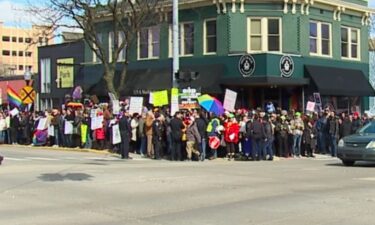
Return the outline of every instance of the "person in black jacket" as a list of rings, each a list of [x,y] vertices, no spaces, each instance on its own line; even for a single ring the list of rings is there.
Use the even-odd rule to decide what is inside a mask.
[[[262,124],[261,120],[257,114],[255,114],[251,129],[252,141],[253,146],[252,157],[253,160],[260,160],[262,156],[264,157],[262,153],[263,144],[264,136],[263,124]]]
[[[272,124],[268,116],[269,115],[267,115],[263,117],[263,128],[264,138],[263,155],[263,159],[266,160],[266,156],[268,153],[269,157],[269,160],[273,160],[273,154],[274,156],[273,150],[274,134]]]
[[[182,116],[181,112],[176,112],[174,118],[170,121],[171,135],[172,140],[171,159],[172,161],[177,160],[177,161],[181,161],[182,159],[182,154],[181,150],[182,142],[182,136],[183,132],[182,131],[185,127],[181,118],[182,118]]]
[[[123,115],[119,121],[119,126],[121,137],[120,151],[122,160],[123,159],[131,159],[131,157],[129,157],[129,148],[131,133],[131,129],[129,117],[129,113],[127,112],[123,112],[124,115]]]
[[[345,118],[341,119],[343,120],[340,126],[340,138],[342,138],[351,134],[352,132],[352,119],[353,119],[351,115],[346,115]]]
[[[329,142],[330,152],[332,157],[336,157],[337,155],[337,140],[339,136],[339,124],[338,119],[335,114],[335,112],[330,112],[330,116],[328,120],[328,124],[329,128],[328,127],[329,133]]]
[[[160,159],[161,159],[162,141],[163,141],[164,129],[161,119],[161,114],[157,112],[155,114],[155,119],[153,122],[152,128],[153,134],[153,140],[155,155],[155,159],[159,160]]]
[[[11,116],[10,122],[11,132],[11,140],[12,144],[18,144],[19,129],[20,125],[20,120],[19,115],[13,115],[15,116]]]
[[[206,133],[208,121],[203,112],[200,112],[197,116],[196,122],[199,134],[200,134],[201,139],[199,143],[201,144],[198,146],[200,153],[200,160],[203,161],[205,160],[206,156],[207,137],[207,131]]]

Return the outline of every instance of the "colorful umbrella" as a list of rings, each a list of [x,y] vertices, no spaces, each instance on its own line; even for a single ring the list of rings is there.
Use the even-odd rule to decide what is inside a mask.
[[[220,101],[213,97],[209,95],[206,94],[199,97],[198,96],[198,101],[201,107],[205,109],[209,112],[212,112],[218,116],[223,114],[224,113],[224,109],[222,104]]]

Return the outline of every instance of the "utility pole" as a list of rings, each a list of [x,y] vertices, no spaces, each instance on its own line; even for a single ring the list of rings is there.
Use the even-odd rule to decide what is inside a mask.
[[[175,76],[179,71],[179,14],[178,0],[173,0],[173,24],[172,28],[173,32],[173,65],[172,80],[172,84],[173,88],[178,88],[178,84]]]

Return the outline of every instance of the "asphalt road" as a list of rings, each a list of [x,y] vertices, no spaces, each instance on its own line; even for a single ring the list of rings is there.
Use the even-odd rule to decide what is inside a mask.
[[[375,217],[373,211],[375,207],[375,183],[374,164],[363,163],[353,167],[343,167],[338,160],[327,157],[320,157],[316,159],[291,159],[275,161],[247,162],[237,162],[221,160],[198,162],[183,162],[153,161],[139,158],[124,161],[113,155],[76,152],[41,150],[32,147],[24,148],[18,147],[0,146],[0,154],[5,155],[5,162],[0,168],[0,225],[74,224],[85,225],[137,224],[148,225],[230,225],[245,224],[268,225],[303,225],[308,224],[321,225],[375,225]]]

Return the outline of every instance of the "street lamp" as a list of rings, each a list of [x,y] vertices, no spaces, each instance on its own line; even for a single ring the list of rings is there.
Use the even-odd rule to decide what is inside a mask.
[[[27,68],[24,74],[24,79],[25,81],[27,86],[29,86],[31,80],[32,74],[33,73],[31,73],[29,68]]]

